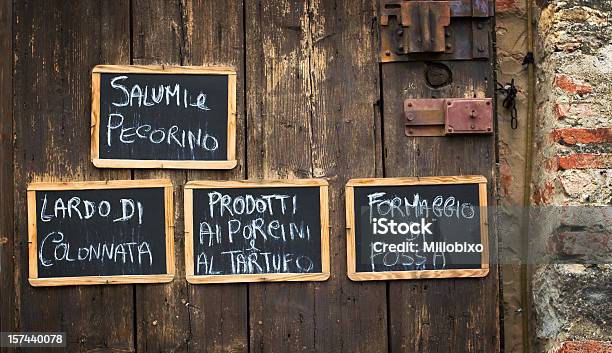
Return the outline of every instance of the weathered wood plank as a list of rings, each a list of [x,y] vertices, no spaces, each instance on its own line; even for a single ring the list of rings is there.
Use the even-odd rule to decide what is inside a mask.
[[[0,298],[0,332],[14,331],[16,323],[15,291],[14,260],[13,204],[14,206],[13,193],[14,188],[13,167],[13,124],[12,101],[13,94],[12,89],[13,80],[12,63],[12,55],[8,56],[0,62],[0,203],[1,207],[0,212]],[[13,31],[12,0],[1,0],[0,5],[0,53],[12,53]]]
[[[374,4],[370,1],[332,3],[325,1],[252,1],[246,5],[247,60],[247,151],[249,178],[278,178],[327,177],[330,183],[330,208],[332,277],[326,283],[256,284],[250,285],[250,343],[252,352],[387,352],[386,317],[385,283],[352,283],[346,276],[346,254],[344,208],[344,184],[351,177],[376,175],[376,127],[375,105],[379,96],[375,29],[371,25],[375,17]]]
[[[170,351],[204,350],[212,352],[230,351],[239,352],[247,350],[247,306],[246,285],[223,286],[219,285],[191,286],[185,282],[184,256],[183,186],[186,180],[244,178],[244,107],[243,49],[242,4],[237,3],[229,5],[212,1],[152,2],[136,1],[133,5],[133,64],[167,64],[232,66],[238,71],[237,132],[237,153],[239,165],[230,171],[134,171],[135,178],[154,177],[171,177],[175,185],[175,239],[177,275],[173,283],[155,288],[137,288],[137,333],[138,351],[146,352],[151,350]]]
[[[14,111],[15,133],[14,152],[15,170],[14,209],[15,231],[19,236],[15,238],[15,253],[18,269],[15,280],[19,286],[16,306],[19,311],[18,331],[66,331],[68,339],[68,352],[80,352],[94,349],[133,351],[132,287],[127,285],[107,286],[51,288],[32,288],[27,281],[28,270],[27,242],[26,185],[32,181],[54,181],[129,178],[129,174],[124,171],[105,171],[94,168],[86,151],[80,147],[89,145],[90,79],[90,68],[104,60],[119,62],[129,56],[128,1],[81,1],[76,3],[59,1],[33,2],[15,2],[15,52]]]
[[[213,65],[233,67],[237,73],[237,114],[236,118],[237,148],[236,153],[238,164],[232,171],[187,171],[187,180],[220,179],[229,180],[246,178],[244,96],[245,75],[244,70],[244,50],[243,1],[194,0],[185,2],[183,9],[183,25],[185,33],[185,65]],[[248,352],[248,301],[246,284],[235,284],[227,285],[208,284],[204,285],[188,285],[191,340],[188,345],[191,352]]]
[[[184,250],[183,196],[182,187],[186,180],[186,172],[182,170],[133,170],[133,179],[162,178],[171,179],[174,185],[174,222],[176,274],[173,282],[159,285],[137,285],[135,294],[136,326],[136,352],[187,352],[190,338],[189,325],[188,293],[184,268]],[[184,36],[182,22],[181,1],[153,1],[135,0],[131,2],[132,38],[132,65],[182,65],[184,61]]]
[[[247,161],[249,178],[284,179],[313,177],[312,150],[312,127],[311,80],[313,71],[309,61],[312,54],[311,26],[307,2],[295,1],[249,1],[246,7],[247,61]],[[314,310],[316,283],[253,284],[249,286],[250,352],[283,352],[314,351],[315,342],[316,316]]]
[[[382,68],[384,111],[383,115],[385,163],[385,176],[484,175],[489,179],[489,202],[493,203],[491,192],[493,184],[492,173],[495,160],[494,136],[469,136],[408,138],[404,134],[403,100],[407,98],[480,97],[492,97],[494,88],[492,76],[493,70],[491,62],[481,61],[473,62],[455,62],[448,64],[452,71],[454,81],[449,85],[435,90],[425,84],[426,63],[396,63],[384,64]],[[496,262],[492,261],[489,275],[482,279],[466,279],[399,281],[389,283],[389,294],[390,352],[443,352],[450,351],[473,352],[499,352],[498,273]],[[490,227],[490,249],[497,249],[496,235]]]

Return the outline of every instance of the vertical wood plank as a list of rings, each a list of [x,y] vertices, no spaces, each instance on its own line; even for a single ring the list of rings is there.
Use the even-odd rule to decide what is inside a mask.
[[[494,136],[468,136],[407,138],[404,134],[403,100],[407,98],[492,97],[494,88],[492,61],[448,62],[454,81],[449,85],[435,90],[425,84],[426,63],[420,62],[383,64],[382,69],[384,111],[383,115],[385,164],[385,176],[474,175],[485,175],[489,181],[489,199],[492,204],[493,168],[495,161]],[[403,281],[389,282],[389,294],[390,352],[443,352],[450,351],[473,352],[499,352],[498,271],[496,262],[492,262],[489,275],[482,279],[458,279]],[[496,235],[490,226],[490,243],[493,255],[497,248]]]
[[[13,192],[14,188],[13,165],[13,123],[12,100],[13,94],[12,90],[13,80],[12,64],[13,40],[12,0],[1,0],[0,5],[0,53],[6,53],[5,59],[0,62],[0,205],[3,205],[0,209],[0,298],[0,332],[14,331],[16,323],[15,289],[14,262],[13,258],[14,254],[13,248],[14,244],[13,219]]]
[[[199,179],[227,179],[244,177],[244,105],[243,50],[242,3],[225,4],[208,0],[172,2],[160,1],[134,1],[132,7],[134,64],[217,65],[233,66],[238,72],[237,131],[237,146],[238,166],[230,171],[134,171],[135,178],[154,177],[171,177],[175,186],[175,240],[177,275],[173,283],[152,288],[138,287],[137,292],[137,351],[172,351],[247,352],[247,285],[224,286],[220,285],[192,286],[185,281],[184,256],[184,222],[182,193],[185,181]]]
[[[187,352],[190,338],[189,323],[188,291],[185,278],[183,250],[184,246],[183,198],[182,187],[186,180],[186,172],[182,170],[161,170],[133,170],[134,179],[165,178],[171,179],[174,186],[174,225],[176,274],[173,282],[156,285],[136,285],[135,297],[136,317],[136,352]],[[183,65],[185,56],[185,35],[183,31],[182,3],[178,1],[149,0],[131,0],[132,39],[132,64],[141,65]]]
[[[14,200],[15,240],[16,275],[15,280],[18,285],[16,306],[19,311],[18,331],[66,331],[68,347],[65,351],[76,352],[99,349],[125,351],[133,351],[132,287],[127,285],[107,286],[51,288],[32,288],[27,281],[28,274],[26,187],[29,182],[129,178],[129,174],[124,171],[107,171],[94,168],[84,147],[89,145],[90,83],[90,69],[103,61],[120,62],[129,56],[129,34],[128,1],[81,1],[77,2],[49,1],[41,2],[15,1],[15,64],[14,99],[13,103],[15,136],[14,147],[15,175]]]
[[[237,71],[236,104],[236,153],[238,164],[234,169],[227,171],[187,171],[187,180],[218,179],[229,180],[246,178],[244,96],[245,75],[244,70],[244,54],[243,1],[194,0],[185,2],[183,9],[183,24],[186,35],[185,65],[216,65],[233,67]],[[246,284],[207,284],[205,285],[189,285],[189,307],[191,339],[189,349],[196,352],[248,352],[248,301]]]
[[[248,1],[246,8],[247,70],[247,153],[249,178],[282,178],[327,177],[330,183],[331,264],[332,276],[328,282],[305,283],[252,284],[249,289],[250,309],[250,351],[255,352],[387,352],[386,316],[385,283],[352,283],[346,276],[346,260],[344,201],[344,184],[351,177],[376,175],[376,122],[375,105],[379,97],[375,28],[371,25],[375,17],[375,7],[372,1],[342,2],[312,1]]]

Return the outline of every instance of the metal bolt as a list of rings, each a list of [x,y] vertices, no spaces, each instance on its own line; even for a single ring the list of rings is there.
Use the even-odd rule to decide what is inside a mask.
[[[452,47],[453,46],[449,43],[446,44],[446,49],[451,49]]]
[[[390,56],[391,54],[392,53],[388,50],[386,50],[385,53],[386,56]]]
[[[447,104],[448,106],[452,105],[452,102],[448,101]]]
[[[482,23],[478,23],[477,26],[478,29],[482,29],[483,28],[483,24]]]
[[[448,132],[453,132],[453,129],[452,128],[448,128]]]
[[[449,31],[445,31],[445,37],[449,38],[451,35]]]
[[[471,124],[470,128],[473,129],[475,129],[475,125],[473,124]]]
[[[408,133],[411,134],[413,134],[413,129],[408,129]]]
[[[477,49],[479,52],[484,52],[484,47],[483,45],[479,45]]]
[[[396,30],[398,31],[396,32],[398,36],[402,36],[403,34],[403,30],[402,29],[398,29],[400,30]]]
[[[412,107],[413,105],[410,101],[407,105],[408,107]]]
[[[470,114],[470,118],[475,119],[477,116],[477,114],[475,110],[472,110]]]

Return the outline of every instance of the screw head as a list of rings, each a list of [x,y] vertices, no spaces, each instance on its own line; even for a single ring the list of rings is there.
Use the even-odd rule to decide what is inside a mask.
[[[473,129],[475,129],[475,125],[473,124],[471,124],[470,128]]]
[[[410,102],[408,102],[407,105],[408,107],[412,107],[414,105]]]
[[[478,29],[482,29],[483,28],[483,24],[482,23],[478,23],[477,26]]]
[[[388,50],[386,50],[385,53],[386,56],[390,56],[391,54],[392,53]]]

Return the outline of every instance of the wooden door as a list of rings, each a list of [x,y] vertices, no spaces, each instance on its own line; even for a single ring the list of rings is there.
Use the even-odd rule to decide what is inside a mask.
[[[464,137],[408,138],[404,135],[402,103],[406,97],[491,97],[493,93],[492,61],[447,63],[453,73],[453,84],[433,90],[423,82],[424,62],[378,64],[377,0],[264,0],[226,1],[206,0],[20,1],[2,0],[0,46],[5,56],[0,65],[1,172],[0,279],[2,318],[0,331],[66,331],[69,351],[184,352],[495,352],[499,351],[498,272],[494,265],[485,279],[457,279],[354,283],[347,278],[344,203],[344,186],[349,178],[364,177],[482,174],[488,177],[492,194],[495,147],[492,136]],[[27,282],[27,240],[26,185],[33,181],[138,179],[155,177],[171,178],[175,188],[175,239],[177,278],[170,284],[32,288]],[[230,171],[96,169],[89,159],[90,69],[100,64],[230,65],[238,72],[237,167]],[[200,179],[308,178],[328,178],[330,185],[331,277],[327,282],[188,285],[184,278],[182,187],[186,181]]]

